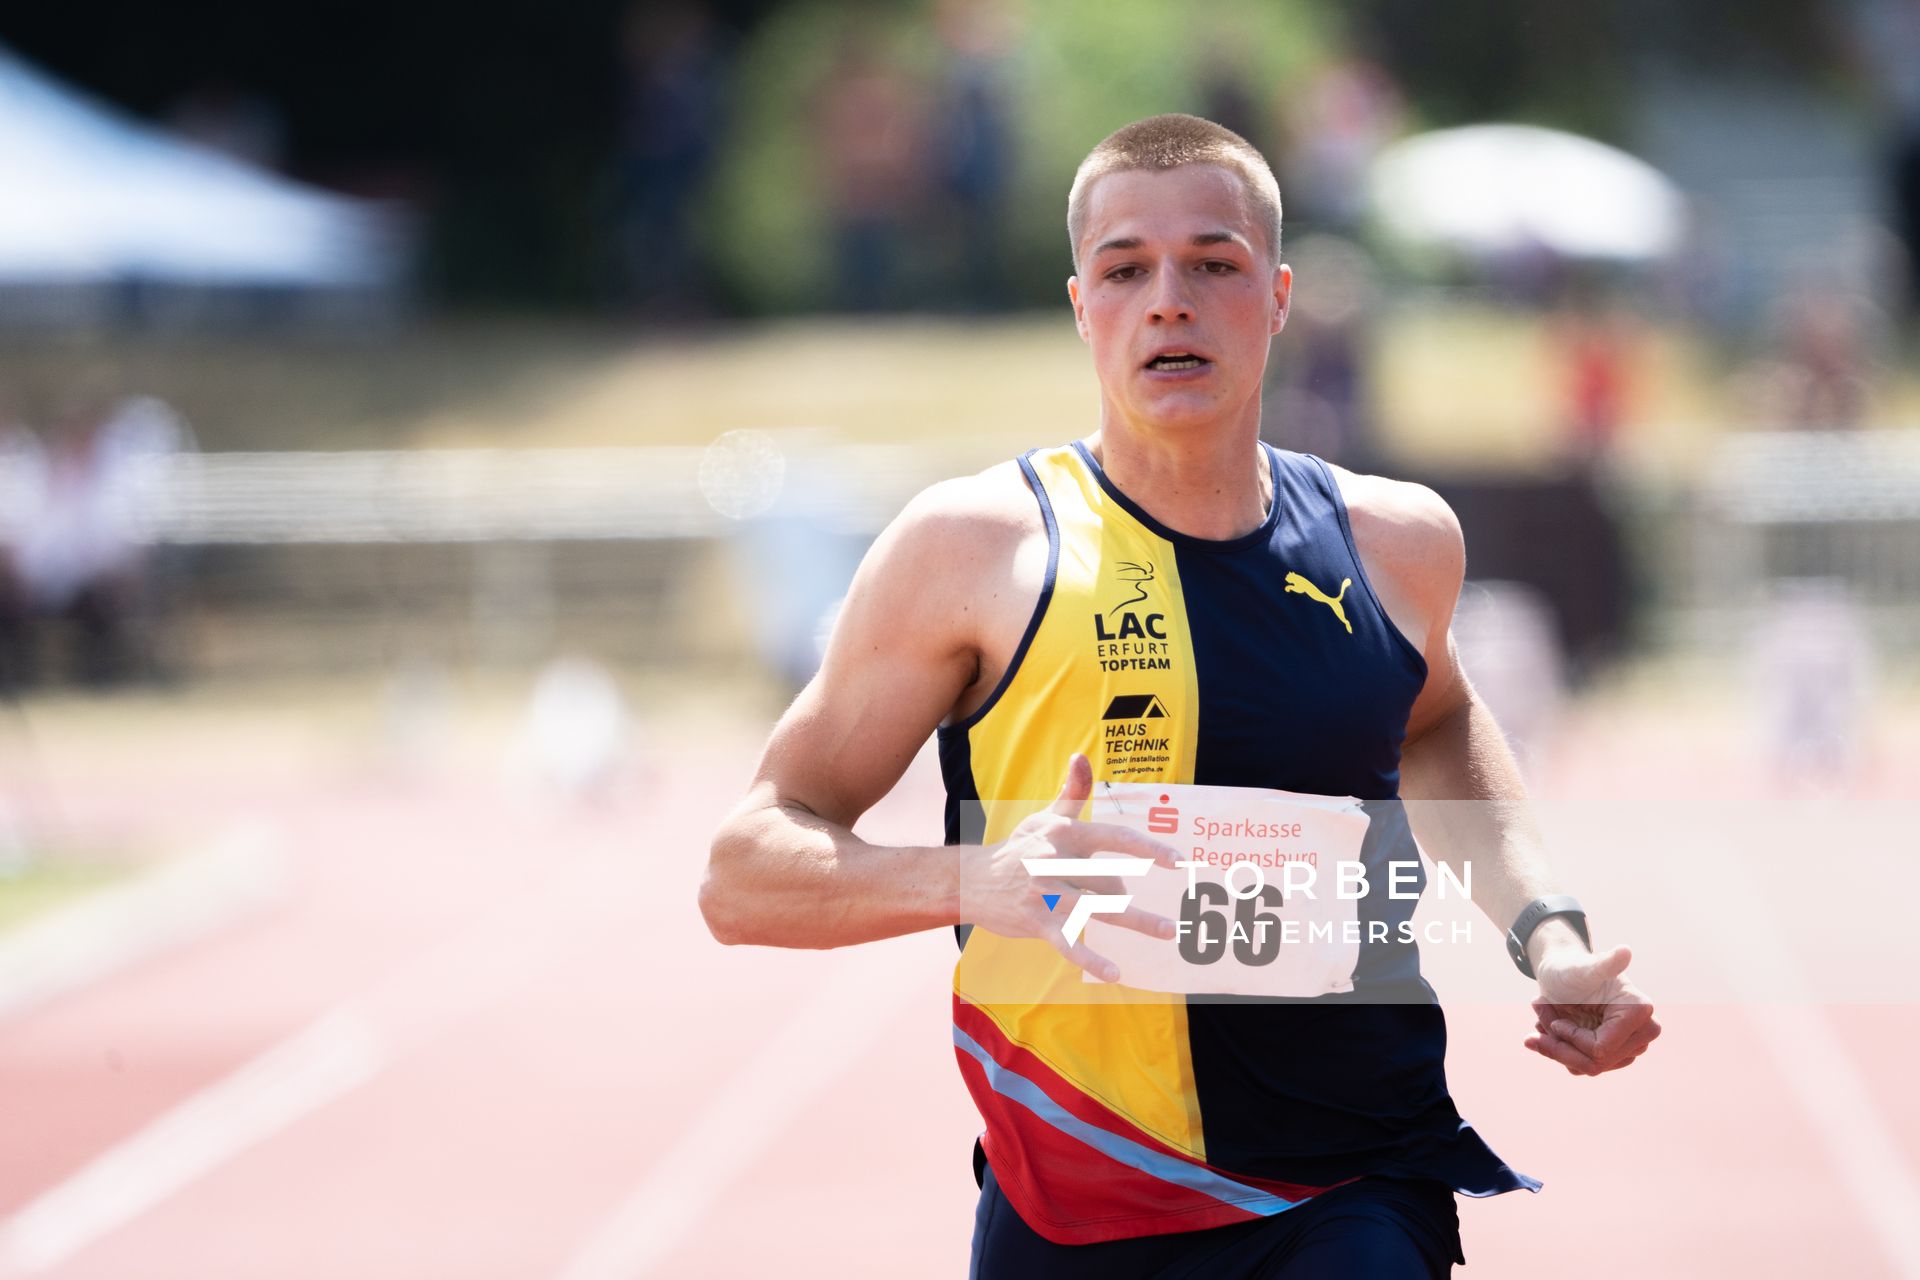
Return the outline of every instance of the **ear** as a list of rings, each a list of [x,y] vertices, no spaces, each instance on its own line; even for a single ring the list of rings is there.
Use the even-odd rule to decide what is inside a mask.
[[[1283,263],[1276,266],[1273,278],[1273,289],[1275,305],[1270,333],[1277,336],[1283,329],[1289,314],[1293,279],[1291,267]]]
[[[1086,318],[1085,306],[1080,294],[1079,282],[1077,276],[1071,276],[1067,282],[1067,289],[1074,314],[1076,329],[1083,342],[1091,342]]]

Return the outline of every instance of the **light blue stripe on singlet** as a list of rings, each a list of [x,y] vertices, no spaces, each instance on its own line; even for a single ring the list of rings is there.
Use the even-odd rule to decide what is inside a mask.
[[[953,1029],[954,1045],[980,1062],[990,1086],[997,1093],[1021,1105],[1053,1127],[1085,1143],[1118,1162],[1155,1177],[1213,1197],[1253,1213],[1270,1216],[1299,1204],[1236,1182],[1207,1169],[1164,1154],[1082,1120],[1068,1112],[1025,1077],[998,1064],[981,1045],[956,1025]]]

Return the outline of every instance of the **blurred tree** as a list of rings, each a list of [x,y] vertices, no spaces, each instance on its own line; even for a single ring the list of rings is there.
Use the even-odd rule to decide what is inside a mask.
[[[1058,304],[1071,269],[1065,233],[1065,196],[1075,166],[1096,141],[1124,123],[1159,111],[1200,111],[1242,82],[1235,97],[1270,117],[1284,84],[1325,52],[1327,25],[1315,0],[1216,0],[1197,28],[1190,12],[1159,4],[1114,4],[1106,0],[1051,0],[1013,10],[1022,26],[1005,57],[1005,81],[1013,116],[1013,176],[1000,243],[1011,302],[1024,305]],[[943,51],[926,5],[913,0],[852,6],[827,0],[801,0],[772,11],[750,34],[739,51],[735,121],[714,194],[708,249],[739,304],[754,311],[805,309],[829,304],[837,295],[815,102],[841,48],[852,34],[930,87],[940,78]],[[962,303],[932,285],[944,274],[938,248],[923,239],[905,250],[921,307]]]
[[[554,6],[515,0],[278,0],[198,0],[184,7],[129,0],[77,0],[65,5],[11,5],[2,38],[26,57],[149,118],[160,118],[209,85],[253,96],[279,114],[291,173],[351,191],[413,198],[427,211],[429,291],[453,303],[586,305],[607,300],[606,278],[619,259],[610,209],[620,128],[622,25],[635,0],[573,0]],[[1289,81],[1348,44],[1385,64],[1427,124],[1516,116],[1614,136],[1636,60],[1652,51],[1720,66],[1732,58],[1791,75],[1831,64],[1824,5],[1803,0],[1623,0],[1599,5],[1543,6],[1520,0],[1213,0],[1202,7],[1135,0],[1002,0],[1018,28],[996,70],[1014,121],[1005,235],[996,238],[1014,302],[1054,304],[1066,273],[1063,197],[1073,165],[1100,136],[1134,117],[1172,109],[1237,113],[1266,130],[1265,147],[1286,136],[1277,110]],[[707,0],[720,26],[741,34],[728,135],[700,223],[732,308],[755,312],[825,306],[834,296],[826,205],[810,107],[848,31],[859,30],[924,86],[940,85],[945,57],[931,0]],[[935,305],[926,285],[953,272],[923,245],[907,246],[902,277]],[[922,241],[943,235],[938,217],[916,230]]]

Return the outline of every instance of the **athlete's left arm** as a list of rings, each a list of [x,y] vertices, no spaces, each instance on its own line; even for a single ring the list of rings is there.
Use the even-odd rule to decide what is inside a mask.
[[[1451,623],[1465,573],[1464,543],[1458,521],[1443,499],[1423,486],[1339,471],[1356,545],[1370,581],[1393,623],[1420,647],[1428,667],[1427,680],[1411,711],[1401,759],[1401,792],[1423,848],[1464,876],[1464,863],[1474,863],[1470,882],[1475,901],[1502,933],[1531,900],[1565,890],[1555,879],[1517,765],[1501,731],[1460,666]],[[1593,954],[1565,919],[1543,921],[1529,940],[1529,956],[1540,985],[1536,1032],[1525,1045],[1580,1075],[1597,1074],[1631,1064],[1661,1032],[1648,999],[1623,976],[1632,954],[1624,945]]]

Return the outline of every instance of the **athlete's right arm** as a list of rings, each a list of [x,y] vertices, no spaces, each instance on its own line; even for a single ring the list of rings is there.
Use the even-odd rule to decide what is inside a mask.
[[[877,847],[852,834],[854,821],[892,788],[934,728],[982,677],[983,629],[1002,627],[1013,617],[1016,637],[1038,596],[1040,578],[1025,559],[1037,551],[1043,572],[1046,542],[1033,501],[1015,474],[1024,507],[1009,501],[1004,473],[937,485],[912,503],[869,551],[848,594],[820,671],[776,725],[747,795],[716,833],[699,903],[712,934],[722,942],[820,948],[847,945],[967,921],[1007,936],[1048,938],[1075,963],[1105,977],[1107,963],[1080,944],[1069,948],[1040,894],[1073,887],[1030,877],[1020,860],[1029,857],[1091,857],[1103,852],[1141,853],[1172,865],[1174,851],[1131,830],[1075,821],[1092,783],[1085,760],[1063,761],[1068,777],[1056,804],[1026,819],[1003,844],[991,847]],[[1171,923],[1137,909],[1114,921],[1170,937]]]

